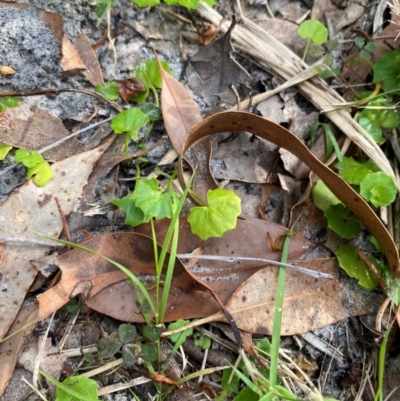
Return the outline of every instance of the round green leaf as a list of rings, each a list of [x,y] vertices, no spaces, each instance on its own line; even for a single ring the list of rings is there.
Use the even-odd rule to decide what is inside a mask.
[[[360,195],[366,200],[371,203],[376,207],[386,206],[392,203],[395,199],[397,191],[394,181],[391,177],[381,172],[378,172],[367,175],[360,185]]]
[[[347,183],[355,185],[359,185],[368,174],[373,173],[379,171],[376,165],[370,160],[364,163],[360,163],[349,157],[343,157],[341,162],[339,162],[334,166],[339,170],[339,174]]]
[[[163,331],[164,330],[160,327],[152,325],[146,325],[143,329],[142,333],[144,337],[152,341],[156,341],[161,335]]]
[[[141,109],[144,113],[148,115],[149,119],[153,122],[157,121],[161,119],[161,111],[160,107],[159,107],[154,104],[150,103],[151,104],[148,104]]]
[[[325,211],[325,215],[328,221],[328,226],[334,231],[344,238],[352,238],[356,236],[360,232],[361,228],[359,221],[354,216],[349,210],[345,208],[343,204],[338,204],[336,205],[332,205]]]
[[[122,355],[123,361],[125,366],[130,367],[134,365],[141,354],[141,348],[139,345],[135,344],[127,344],[122,347]]]
[[[192,335],[193,334],[193,330],[192,328],[182,332],[174,334],[170,336],[169,337],[172,342],[175,343],[179,340],[180,340],[182,344],[186,339],[188,337]],[[168,331],[172,331],[180,328],[190,323],[190,321],[188,320],[184,320],[180,319],[168,325]]]
[[[133,140],[137,140],[138,131],[141,127],[145,126],[149,121],[149,117],[138,108],[131,108],[123,111],[114,117],[111,123],[111,127],[115,133],[123,133],[127,132]]]
[[[118,335],[120,340],[124,343],[128,343],[133,342],[137,335],[137,332],[136,327],[131,324],[121,324],[118,329]]]
[[[210,237],[220,237],[227,231],[236,227],[237,219],[241,212],[241,200],[232,190],[218,189],[207,191],[207,206],[195,207],[191,209],[187,220],[191,227],[192,232],[197,235],[203,240],[205,240]]]
[[[400,87],[400,47],[394,50],[386,53],[382,55],[378,61],[374,64],[372,68],[373,72],[373,83],[382,82],[382,89],[386,91],[395,89]]]
[[[200,0],[179,0],[179,4],[187,8],[192,9],[196,9],[198,6],[200,2]]]
[[[48,162],[44,161],[27,170],[27,179],[29,179],[33,176],[34,176],[33,181],[35,185],[39,187],[43,187],[53,176],[53,172]]]
[[[318,180],[314,187],[312,191],[313,200],[316,207],[325,212],[331,205],[335,205],[341,203],[340,201],[330,190],[323,182],[322,180]]]
[[[92,379],[82,376],[72,376],[62,381],[62,385],[57,385],[56,390],[56,401],[77,401],[88,400],[97,401],[98,399],[97,382]]]
[[[152,344],[143,344],[141,348],[141,351],[140,356],[144,361],[149,362],[155,362],[157,359],[157,352],[155,348]]]
[[[360,285],[365,288],[370,289],[375,288],[378,284],[377,280],[373,274],[371,273],[369,268],[364,261],[359,258],[357,249],[354,245],[346,244],[341,244],[335,253],[338,259],[340,267],[344,269],[349,276],[358,279]]]
[[[121,346],[121,343],[109,337],[105,338],[102,338],[97,344],[98,353],[100,357],[104,358],[108,358],[112,356],[117,352],[118,352]]]
[[[316,20],[307,20],[300,24],[297,30],[299,36],[304,39],[311,39],[311,41],[318,45],[322,44],[327,40],[328,36],[328,30],[320,21]]]
[[[35,151],[29,152],[27,149],[23,148],[19,148],[15,153],[15,161],[18,162],[22,163],[25,167],[30,168],[35,166],[45,161],[43,157],[39,152]]]
[[[0,159],[1,161],[4,160],[7,155],[12,148],[12,146],[9,146],[3,143],[0,143]]]
[[[136,188],[134,194],[136,207],[141,209],[145,216],[151,216],[157,219],[168,218],[172,218],[173,213],[172,208],[171,196],[169,192],[165,193],[161,192],[158,187],[157,179],[153,178],[151,179],[141,179]]]
[[[108,99],[112,101],[119,99],[120,95],[119,91],[119,87],[117,83],[113,81],[109,82],[106,82],[105,85],[97,85],[94,90],[98,93],[99,93]]]
[[[18,106],[18,102],[21,100],[16,97],[12,96],[13,97],[8,97],[5,99],[5,103],[7,107],[12,108],[14,108]]]
[[[125,220],[125,224],[134,227],[136,227],[142,224],[150,221],[151,216],[145,215],[141,209],[136,206],[135,202],[135,198],[133,196],[129,196],[121,199],[114,199],[110,202],[113,204],[124,210],[126,214]]]
[[[203,349],[209,349],[211,346],[211,340],[210,338],[206,336],[201,335],[195,337],[194,342],[195,345],[200,347]]]

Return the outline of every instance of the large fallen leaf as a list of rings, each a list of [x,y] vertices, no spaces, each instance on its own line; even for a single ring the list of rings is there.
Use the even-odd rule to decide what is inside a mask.
[[[335,258],[319,259],[295,263],[307,268],[332,275],[334,279],[318,279],[288,269],[285,284],[282,327],[281,335],[293,335],[303,333],[335,323],[348,317],[377,312],[380,305],[385,298],[382,293],[369,291],[359,286],[357,282],[340,272]],[[277,269],[265,268],[256,273],[240,286],[225,306],[234,318],[239,329],[255,333],[271,334],[272,330],[278,273]],[[219,312],[215,315],[209,317],[208,321],[225,321],[225,316]]]
[[[38,150],[59,140],[70,134],[65,128],[60,119],[48,113],[36,106],[33,106],[26,103],[19,103],[18,107],[14,108],[6,108],[4,112],[0,114],[0,142],[19,148],[22,147],[31,150]],[[81,142],[75,138],[71,138],[62,145],[43,153],[46,160],[52,160],[57,161],[81,152],[85,150]]]
[[[1,373],[0,378],[0,397],[2,396],[13,374],[15,366],[19,356],[19,352],[24,343],[26,338],[33,330],[37,322],[38,306],[33,304],[22,307],[18,314],[17,318],[11,326],[8,335],[13,334],[10,338],[0,343],[0,369]]]
[[[162,106],[162,112],[166,129],[170,139],[176,151],[181,155],[183,143],[187,135],[194,126],[202,120],[198,107],[184,86],[165,71],[161,63],[159,61],[159,67],[161,71],[163,81],[163,85],[161,94]],[[197,173],[193,182],[193,189],[205,200],[207,188],[217,188],[218,186],[214,180],[209,167],[212,150],[211,142],[209,138],[205,138],[194,146],[185,156],[185,160],[190,164],[192,168],[196,167]]]
[[[371,208],[353,188],[315,157],[299,139],[289,131],[279,125],[254,114],[243,112],[224,112],[216,114],[204,120],[195,127],[186,138],[182,153],[197,141],[216,133],[221,132],[244,131],[252,133],[289,151],[296,156],[318,175],[335,195],[353,212],[380,244],[393,274],[397,273],[399,266],[399,258],[396,246],[392,238],[386,228]],[[182,157],[180,158],[179,167],[179,177],[182,185],[184,186]]]
[[[108,146],[110,141],[94,150],[71,157],[52,165],[54,177],[46,186],[39,188],[30,181],[13,193],[0,207],[0,237],[16,237],[22,239],[38,239],[35,231],[57,238],[63,227],[62,220],[55,199],[57,197],[61,208],[64,214],[68,215],[75,204],[92,170],[94,164]],[[36,276],[36,269],[29,261],[44,257],[49,251],[50,247],[12,243],[7,243],[5,245],[0,267],[1,274],[0,291],[0,340],[5,335],[15,318],[29,288]]]
[[[120,320],[129,321],[143,321],[136,304],[136,293],[125,281],[127,276],[113,265],[94,255],[75,250],[59,257],[56,262],[62,271],[62,281],[55,287],[38,297],[40,304],[40,315],[41,319],[59,308],[79,293],[86,295],[87,305],[93,309]],[[274,238],[286,233],[287,228],[256,219],[240,220],[236,229],[228,232],[221,238],[214,238],[203,242],[192,233],[185,218],[180,218],[180,238],[177,249],[181,253],[188,253],[202,246],[203,254],[212,255],[245,256],[265,258],[279,260],[279,253],[269,251],[267,244],[267,232]],[[151,287],[154,282],[154,264],[152,242],[149,237],[133,233],[107,234],[89,241],[84,245],[111,259],[120,263],[131,270],[136,275],[144,279]],[[166,321],[210,315],[221,309],[209,294],[197,291],[201,287],[183,267],[178,260],[172,286],[171,295],[166,314]],[[239,261],[234,263],[199,260],[191,271],[213,290],[224,304],[240,284],[265,265],[265,263]],[[316,247],[313,243],[300,236],[294,236],[290,258],[297,258]],[[162,241],[168,228],[169,220],[155,221],[158,240]],[[150,225],[144,225],[138,229],[147,234],[151,234]]]

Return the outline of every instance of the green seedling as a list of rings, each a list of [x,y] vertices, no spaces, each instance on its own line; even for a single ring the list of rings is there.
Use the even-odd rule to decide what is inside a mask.
[[[355,39],[355,44],[360,50],[360,54],[359,54],[361,58],[367,61],[371,61],[372,53],[376,51],[376,44],[373,42],[368,42],[363,38],[359,36],[358,35]]]
[[[11,97],[7,97],[3,99],[0,100],[0,113],[2,113],[7,107],[10,108],[14,108],[18,106],[18,102],[21,100],[18,98],[13,96]]]
[[[53,173],[50,166],[48,162],[44,160],[43,156],[39,152],[35,151],[30,152],[26,149],[22,148],[15,151],[15,161],[23,164],[27,169],[27,179],[33,178],[33,182],[39,187],[43,186],[53,177]]]
[[[157,352],[153,344],[143,344],[138,337],[136,327],[130,324],[121,324],[118,329],[118,333],[114,333],[109,337],[103,338],[97,343],[98,355],[103,358],[108,358],[121,351],[124,364],[127,367],[131,367],[135,365],[139,357],[148,362],[153,362],[157,360]]]
[[[97,385],[96,381],[86,377],[82,376],[72,376],[66,379],[62,382],[57,381],[56,379],[44,372],[40,372],[42,376],[43,376],[53,384],[56,386],[56,401],[101,401],[98,397],[98,392]]]
[[[109,100],[114,101],[118,99],[119,99],[120,95],[119,91],[119,87],[117,83],[113,81],[109,82],[108,82],[103,85],[100,84],[95,87],[95,92],[99,93]]]
[[[169,338],[174,344],[173,350],[171,352],[173,355],[178,349],[186,340],[189,337],[193,334],[193,329],[191,328],[176,334],[170,336]],[[190,323],[190,321],[181,319],[168,325],[168,331],[175,330],[186,325]]]
[[[3,161],[6,157],[9,152],[13,147],[11,146],[9,146],[3,143],[0,143],[0,161]]]
[[[400,93],[400,47],[394,50],[389,52],[382,55],[378,61],[374,64],[372,68],[373,72],[373,82],[376,83],[382,82],[382,89],[391,93]]]
[[[207,191],[207,204],[203,206],[195,207],[191,209],[188,217],[188,221],[191,226],[192,232],[197,235],[203,240],[205,240],[211,237],[220,237],[227,231],[236,227],[237,218],[241,212],[241,200],[232,190],[218,189]]]
[[[96,0],[96,12],[99,17],[99,18],[97,25],[98,27],[100,24],[106,16],[115,2],[115,0]]]
[[[357,279],[360,285],[365,288],[370,289],[375,288],[378,284],[376,277],[372,274],[366,263],[358,256],[358,249],[354,245],[348,244],[341,244],[336,251],[335,254],[337,257],[340,267],[344,269],[349,276]]]
[[[309,51],[311,43],[313,43],[316,45],[321,45],[327,40],[328,36],[328,31],[326,27],[320,22],[316,20],[307,20],[300,24],[297,30],[298,35],[302,38],[307,40],[306,47],[303,56],[303,60],[305,60]]]
[[[358,120],[359,124],[365,129],[378,144],[382,144],[384,141],[382,134],[382,128],[395,129],[400,123],[400,116],[397,109],[392,107],[392,101],[383,95],[379,97],[375,98],[368,102],[365,107],[359,115]]]

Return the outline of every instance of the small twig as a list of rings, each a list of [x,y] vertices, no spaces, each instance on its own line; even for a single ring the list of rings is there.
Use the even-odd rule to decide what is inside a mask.
[[[243,257],[218,256],[210,255],[201,255],[186,253],[184,254],[177,254],[176,257],[183,259],[193,259],[216,260],[223,261],[231,263],[239,261],[248,261],[261,262],[278,266],[289,268],[296,271],[309,275],[315,278],[322,278],[333,279],[333,276],[329,274],[316,271],[285,263],[270,260],[261,258]]]
[[[114,101],[111,101],[101,94],[92,90],[86,89],[64,88],[51,88],[49,89],[42,89],[33,91],[25,92],[15,92],[17,91],[1,92],[0,97],[13,96],[19,96],[23,97],[39,95],[43,94],[47,94],[63,92],[67,92],[82,93],[90,96],[95,97],[104,102],[107,103],[115,109],[121,113],[122,109],[120,105]]]

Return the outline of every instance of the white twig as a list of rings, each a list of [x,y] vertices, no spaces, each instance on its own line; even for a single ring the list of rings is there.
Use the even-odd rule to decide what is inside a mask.
[[[266,264],[271,264],[277,266],[285,267],[311,276],[317,278],[322,278],[333,279],[333,276],[329,274],[315,271],[310,269],[300,267],[285,263],[270,260],[261,258],[243,257],[220,256],[208,255],[200,255],[187,253],[185,254],[177,254],[177,257],[183,259],[195,259],[212,260],[223,261],[231,263],[239,261],[247,261],[262,262]]]
[[[66,246],[63,244],[59,244],[59,243],[41,240],[37,240],[28,238],[24,238],[6,237],[0,237],[0,243],[19,243],[31,245],[47,246],[52,247],[61,247]]]

